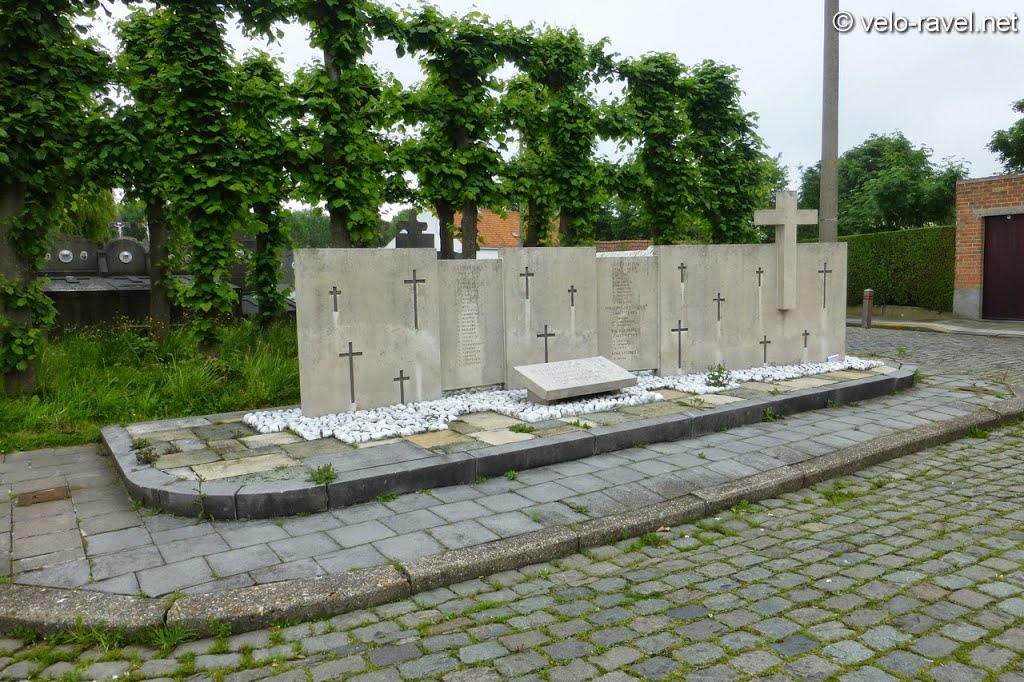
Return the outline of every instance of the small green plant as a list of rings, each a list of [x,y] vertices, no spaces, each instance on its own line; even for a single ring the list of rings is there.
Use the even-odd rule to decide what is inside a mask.
[[[572,426],[584,429],[588,429],[592,428],[592,424],[579,420],[581,419],[576,419],[573,421],[567,423]]]
[[[328,463],[318,467],[311,472],[310,478],[312,482],[322,485],[327,485],[334,481],[338,478],[338,475],[332,464]]]
[[[530,517],[533,522],[538,524],[542,522],[542,517],[540,511],[534,511],[530,513]]]
[[[762,416],[762,422],[774,422],[784,420],[784,416],[774,412],[771,407],[766,407],[768,408],[764,408]]]
[[[697,457],[702,460],[706,460],[708,459],[706,453],[703,451],[701,451],[697,453]]]
[[[589,515],[589,507],[586,505],[570,501],[566,501],[563,503],[573,511],[582,515]]]
[[[158,515],[163,511],[161,507],[153,507],[151,508],[142,508],[139,512],[140,516],[145,517],[150,517]]]
[[[825,407],[828,408],[832,408],[836,406],[836,402],[832,399],[828,399],[826,402]]]
[[[55,645],[68,644],[85,647],[96,647],[108,651],[122,647],[127,643],[125,628],[121,627],[115,629],[93,626],[85,627],[82,616],[78,615],[76,619],[75,626],[64,631],[55,633],[48,638],[49,642]]]
[[[629,546],[626,551],[631,552],[638,551],[646,547],[663,547],[669,544],[669,539],[655,532],[650,532],[642,535],[635,539]]]
[[[156,452],[152,447],[145,447],[136,451],[136,460],[141,464],[153,465],[159,457]]]
[[[504,476],[507,480],[512,481],[516,481],[518,478],[518,472],[514,470],[509,470],[505,472]]]
[[[698,408],[703,407],[706,403],[705,399],[699,396],[695,396],[689,399],[681,401],[677,401],[677,404],[684,407],[691,407]]]
[[[147,448],[151,445],[147,439],[138,438],[133,440],[132,444],[132,448],[137,450]]]
[[[223,622],[211,617],[207,622],[208,629],[212,637],[223,639],[232,635],[232,629],[230,624]]]
[[[479,474],[475,480],[475,483],[479,485],[484,483],[488,480],[486,476],[480,475]]]
[[[20,640],[28,644],[35,642],[38,638],[38,634],[33,630],[25,626],[16,626],[6,632],[6,635],[11,638]]]
[[[729,372],[723,364],[719,363],[708,367],[707,372],[706,384],[709,386],[720,387],[725,387],[729,385],[730,380],[730,376]]]
[[[742,498],[739,502],[732,506],[731,510],[734,515],[741,515],[749,512],[751,507],[750,501]]]
[[[515,424],[507,428],[510,432],[519,433],[532,433],[536,431],[536,428],[531,425],[527,424],[519,423],[521,424]]]
[[[902,359],[903,358],[907,355],[907,349],[901,346],[896,349],[896,353],[897,357]]]
[[[974,425],[967,433],[966,435],[968,438],[979,439],[987,439],[989,436],[989,432]]]
[[[374,499],[378,502],[385,503],[392,502],[398,499],[398,494],[393,492],[389,492],[384,494],[379,495]]]
[[[837,480],[832,483],[832,489],[824,491],[821,495],[832,504],[840,504],[849,500],[853,499],[854,495],[845,489],[849,487],[849,484],[843,481]]]
[[[190,628],[178,625],[165,625],[150,629],[145,636],[146,643],[161,650],[162,654],[165,654],[178,645],[198,638],[198,633]]]

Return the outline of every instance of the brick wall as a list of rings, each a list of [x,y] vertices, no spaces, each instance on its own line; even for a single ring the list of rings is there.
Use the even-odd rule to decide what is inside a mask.
[[[965,180],[957,183],[956,206],[956,248],[955,289],[981,289],[983,285],[983,262],[985,217],[975,215],[975,211],[1024,206],[1024,175],[1003,175],[986,178]]]

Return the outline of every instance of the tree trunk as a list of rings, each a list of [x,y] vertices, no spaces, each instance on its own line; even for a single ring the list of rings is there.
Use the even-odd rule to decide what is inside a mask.
[[[348,228],[348,221],[347,216],[342,209],[332,208],[329,211],[331,238],[331,246],[334,248],[353,248],[353,243]]]
[[[436,202],[435,208],[439,221],[440,258],[447,260],[454,259],[454,238],[452,229],[453,213],[450,203],[444,200]]]
[[[573,233],[571,217],[568,210],[563,207],[559,213],[559,235],[558,244],[561,246],[571,246],[575,245],[575,237]]]
[[[461,228],[462,250],[462,259],[476,259],[478,248],[478,208],[475,202],[465,202],[463,209],[463,214]]]
[[[345,211],[339,208],[329,207],[328,211],[330,220],[331,246],[335,248],[351,248],[353,245],[348,228],[348,217]],[[325,48],[323,52],[324,66],[330,81],[339,81],[339,71],[329,51]],[[324,147],[324,157],[325,165],[329,168],[334,168],[337,164],[334,145],[328,141]],[[325,4],[321,2],[321,12],[327,12]]]
[[[161,342],[167,339],[171,323],[171,308],[169,294],[170,287],[168,279],[169,275],[167,262],[168,256],[168,231],[162,202],[152,200],[147,203],[146,211],[150,243],[149,252],[150,294],[149,328],[153,338]]]
[[[32,265],[23,261],[16,253],[10,239],[10,232],[16,216],[25,208],[25,187],[20,184],[0,184],[0,276],[20,285],[28,284],[34,274]],[[25,371],[14,370],[4,375],[4,387],[7,397],[13,397],[32,394],[38,386],[35,363],[33,361]],[[20,325],[32,325],[33,321],[29,310],[24,308],[14,309],[7,309],[0,297],[0,318],[6,318]]]
[[[524,247],[535,247],[540,246],[540,237],[541,231],[544,221],[543,216],[539,216],[540,208],[538,204],[535,200],[529,199],[526,218],[526,236],[524,243]]]

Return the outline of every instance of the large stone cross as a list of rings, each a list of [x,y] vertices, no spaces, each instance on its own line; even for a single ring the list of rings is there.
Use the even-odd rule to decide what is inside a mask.
[[[818,224],[818,210],[797,210],[797,193],[790,191],[778,191],[775,198],[776,208],[755,211],[754,224],[761,226],[774,226],[776,230],[775,244],[777,260],[776,275],[779,310],[790,310],[796,308],[796,259],[797,225]]]

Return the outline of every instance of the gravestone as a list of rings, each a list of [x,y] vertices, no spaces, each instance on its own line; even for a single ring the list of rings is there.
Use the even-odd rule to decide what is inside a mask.
[[[304,415],[315,416],[437,398],[441,395],[439,296],[439,272],[435,252],[428,250],[298,249],[296,253],[296,313],[298,329],[301,403]]]
[[[504,348],[504,320],[502,278],[502,260],[439,260],[441,323],[441,387],[446,390],[502,384],[505,380]]]
[[[127,237],[121,237],[110,240],[105,247],[106,259],[106,274],[114,276],[124,275],[133,276],[142,276],[148,273],[148,260],[146,251],[141,242],[133,238]]]
[[[542,404],[550,404],[563,399],[609,392],[636,385],[637,377],[603,356],[592,357],[522,366],[518,366],[513,369],[517,382],[526,387],[529,401]]]
[[[396,248],[435,248],[435,242],[434,235],[424,232],[428,227],[426,223],[421,222],[415,217],[399,222],[397,225],[398,231],[395,244]]]
[[[511,387],[520,387],[512,369],[517,366],[595,356],[598,352],[596,252],[593,247],[531,248],[501,248],[500,255],[503,265],[505,323],[506,383]]]
[[[99,274],[98,249],[97,244],[91,240],[75,235],[60,235],[54,242],[46,257],[46,261],[42,271],[48,274]]]
[[[659,365],[659,346],[657,333],[659,302],[658,258],[639,257],[598,257],[596,261],[598,300],[598,346],[600,355],[629,370],[656,369]]]
[[[799,245],[795,269],[798,298],[798,306],[787,318],[783,331],[786,347],[793,351],[788,354],[788,362],[821,362],[834,355],[845,356],[846,325],[846,290],[847,264],[845,243],[815,243]],[[809,336],[802,336],[806,330]]]

